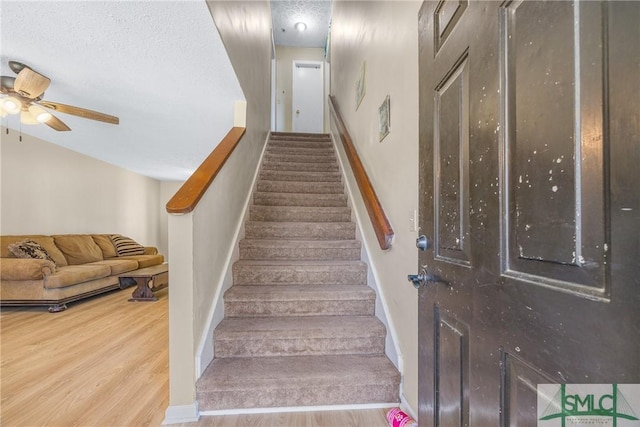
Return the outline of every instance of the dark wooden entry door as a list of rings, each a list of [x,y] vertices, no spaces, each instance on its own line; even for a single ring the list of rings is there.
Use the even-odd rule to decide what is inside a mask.
[[[492,1],[444,0],[424,3],[419,16],[420,98],[420,229],[433,241],[432,249],[420,253],[420,266],[450,284],[430,283],[419,290],[420,387],[420,424],[426,426],[536,426],[536,385],[543,383],[640,383],[640,199],[639,180],[640,148],[640,2]]]

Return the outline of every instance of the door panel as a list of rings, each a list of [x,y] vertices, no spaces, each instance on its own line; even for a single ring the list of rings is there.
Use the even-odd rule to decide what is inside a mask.
[[[467,239],[469,228],[469,142],[468,69],[467,53],[465,52],[435,91],[434,148],[435,176],[435,230],[434,241],[437,258],[468,265],[470,258],[470,243]]]
[[[469,426],[468,378],[469,356],[468,348],[469,342],[468,327],[447,314],[441,313],[436,307],[435,314],[435,320],[436,336],[435,351],[437,355],[436,364],[437,379],[436,388],[439,394],[438,405],[436,409],[438,426]]]
[[[638,190],[640,154],[640,42],[640,2],[474,1],[425,1],[419,14],[420,214],[421,231],[434,240],[434,249],[420,253],[419,266],[443,278],[449,285],[429,284],[419,290],[419,409],[421,425],[537,426],[537,385],[543,383],[640,383],[640,194]]]
[[[598,3],[542,2],[521,1],[506,4],[501,10],[502,80],[501,104],[506,131],[503,143],[504,174],[501,178],[501,192],[503,196],[503,268],[506,275],[562,290],[578,292],[594,297],[606,297],[607,244],[605,235],[608,224],[605,211],[603,162],[606,144],[602,119],[607,106],[603,94],[606,66],[603,62],[605,36],[602,23],[604,6]]]
[[[541,373],[539,368],[533,367],[519,359],[517,355],[510,354],[502,350],[501,353],[502,378],[500,387],[501,391],[501,425],[507,427],[535,427],[535,422],[532,422],[531,414],[537,413],[537,384],[549,384],[555,381]]]

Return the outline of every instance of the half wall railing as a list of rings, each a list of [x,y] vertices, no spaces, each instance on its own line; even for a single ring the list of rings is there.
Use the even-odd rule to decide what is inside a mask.
[[[244,134],[246,129],[243,127],[233,127],[223,139],[187,180],[169,201],[166,205],[167,212],[171,214],[182,214],[191,212],[197,205],[209,186],[218,174],[231,154],[234,150]]]

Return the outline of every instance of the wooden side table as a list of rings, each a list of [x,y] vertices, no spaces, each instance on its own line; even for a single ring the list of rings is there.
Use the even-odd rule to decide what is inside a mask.
[[[163,264],[157,265],[129,272],[124,273],[118,276],[122,287],[124,279],[133,279],[137,285],[136,289],[133,291],[132,296],[128,301],[157,301],[157,297],[153,293],[168,286],[168,263]]]

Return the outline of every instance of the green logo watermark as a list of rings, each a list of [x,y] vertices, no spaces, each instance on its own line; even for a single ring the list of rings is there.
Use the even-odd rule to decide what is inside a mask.
[[[602,426],[607,427],[640,427],[640,419],[637,415],[640,411],[640,384],[539,384],[537,388],[538,394],[538,427],[549,427],[585,426],[594,427]]]

